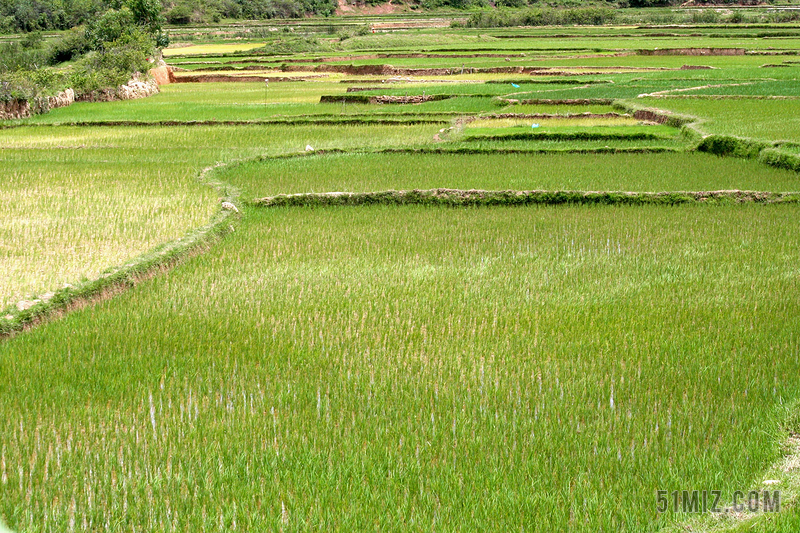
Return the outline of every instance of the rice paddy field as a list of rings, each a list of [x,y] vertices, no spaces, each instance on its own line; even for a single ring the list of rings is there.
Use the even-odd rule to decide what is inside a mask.
[[[290,38],[306,40],[296,52],[275,53],[280,30],[258,42],[193,42],[165,53],[170,64],[215,79],[179,82],[142,101],[77,104],[21,121],[4,122],[0,131],[3,208],[0,218],[0,457],[0,521],[16,532],[144,531],[796,531],[800,525],[800,204],[770,198],[799,191],[797,117],[800,28],[792,26],[657,28],[402,29],[340,39],[303,21]],[[302,195],[433,190],[564,193],[709,193],[695,202],[612,205],[581,203],[474,206],[438,203],[323,205]],[[141,275],[75,301],[60,299],[63,285],[98,279],[207,224],[224,225],[225,235]],[[292,206],[274,207],[263,199],[286,194],[297,200]],[[736,55],[703,54],[692,47],[744,49]],[[64,304],[30,315],[50,299]],[[250,73],[271,82],[232,79]],[[671,55],[648,54],[668,46]]]

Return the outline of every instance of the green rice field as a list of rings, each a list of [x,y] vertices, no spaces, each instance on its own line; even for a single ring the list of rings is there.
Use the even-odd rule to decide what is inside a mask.
[[[800,204],[769,202],[775,193],[800,193],[797,115],[800,30],[793,25],[738,26],[400,29],[340,39],[322,28],[335,20],[291,23],[304,49],[274,54],[277,39],[201,40],[198,27],[175,32],[193,43],[165,53],[168,63],[220,80],[166,85],[158,95],[142,100],[78,104],[0,126],[0,188],[5,206],[0,215],[0,522],[16,533],[289,531],[794,532],[800,527]],[[257,199],[280,195],[432,190],[661,193],[727,192],[732,201],[653,205],[440,205],[272,206]],[[740,55],[647,55],[656,48],[745,48]],[[204,227],[216,236],[159,261],[161,247],[188,240]],[[231,79],[247,72],[274,79],[269,85]],[[347,22],[375,25],[403,20],[389,15]]]

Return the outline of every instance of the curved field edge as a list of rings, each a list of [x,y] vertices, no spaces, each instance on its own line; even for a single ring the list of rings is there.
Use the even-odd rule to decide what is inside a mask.
[[[634,117],[669,125],[680,129],[685,136],[693,142],[692,149],[721,156],[729,156],[756,160],[769,166],[796,171],[800,171],[800,144],[789,141],[770,141],[756,138],[716,133],[709,133],[703,128],[708,119],[664,109],[640,105],[629,100],[615,100],[612,105],[616,108],[632,114]]]
[[[179,262],[185,257],[203,249],[233,229],[232,218],[238,211],[233,203],[239,198],[239,191],[213,177],[223,163],[202,170],[198,180],[217,190],[221,201],[220,207],[207,224],[187,232],[184,236],[161,245],[118,266],[109,267],[95,279],[67,284],[61,288],[41,296],[13,304],[0,312],[0,341],[46,320],[97,300],[107,298],[152,276]]]

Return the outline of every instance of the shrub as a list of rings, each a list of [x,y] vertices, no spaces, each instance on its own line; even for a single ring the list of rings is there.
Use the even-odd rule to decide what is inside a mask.
[[[110,10],[106,12],[86,28],[86,38],[90,49],[95,50],[102,50],[106,43],[111,43],[121,38],[124,33],[134,26],[134,20],[133,13],[127,7],[123,7],[118,10]]]
[[[94,51],[87,54],[78,63],[70,75],[70,85],[77,93],[81,94],[106,89],[112,89],[124,84],[137,72],[144,72],[149,68],[148,57],[154,53],[156,42],[142,28],[134,28],[113,43],[105,43],[104,50]]]
[[[43,48],[26,48],[15,42],[0,44],[0,72],[11,72],[19,70],[33,70],[41,66],[48,64],[48,52]]]
[[[496,0],[495,5],[498,7],[507,7],[516,8],[525,7],[527,4],[526,0]]]
[[[499,9],[492,12],[479,12],[472,15],[467,22],[465,26],[476,28],[522,26],[540,26],[569,24],[586,25],[599,25],[612,23],[616,18],[616,13],[613,9],[600,7],[581,7],[583,8],[562,9],[538,8],[519,11],[511,11],[503,9]]]
[[[51,63],[54,64],[72,60],[78,57],[88,51],[89,45],[86,36],[85,28],[79,27],[69,31],[51,45]]]
[[[698,23],[713,24],[719,22],[719,15],[715,10],[711,9],[703,9],[701,10],[693,11],[691,17],[691,23]]]
[[[175,25],[186,25],[190,23],[192,18],[192,10],[185,4],[178,4],[166,14],[166,19],[168,23]]]
[[[743,13],[739,10],[736,10],[729,16],[726,22],[729,23],[733,23],[737,24],[745,22],[745,17]]]

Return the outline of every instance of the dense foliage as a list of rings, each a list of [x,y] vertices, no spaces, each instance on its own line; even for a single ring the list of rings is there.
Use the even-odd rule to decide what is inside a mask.
[[[186,0],[168,1],[163,4],[158,0],[133,0],[126,2],[111,0],[0,0],[0,33],[17,32],[27,32],[39,30],[61,30],[92,23],[98,14],[119,10],[123,5],[129,8],[138,20],[153,29],[164,15],[171,24],[187,24],[191,22],[216,22],[224,18],[266,19],[274,18],[298,17],[308,14],[328,16],[333,14],[338,3],[334,0]]]
[[[537,8],[517,11],[503,10],[497,10],[489,12],[478,12],[471,16],[467,23],[468,27],[538,26],[563,25],[599,25],[611,23],[615,20],[616,12],[612,8],[594,7],[579,8],[560,10],[544,8]],[[503,2],[512,3],[518,0],[502,0]]]
[[[46,42],[39,31],[27,33],[20,41],[0,44],[0,74],[2,81],[0,88],[0,100],[32,100],[39,96],[53,94],[67,87],[73,88],[80,94],[119,86],[126,83],[135,72],[146,72],[157,48],[168,45],[168,40],[160,29],[164,19],[161,13],[161,3],[157,0],[128,0],[125,4],[107,10],[86,25],[71,29],[55,41]],[[75,62],[66,68],[48,68],[69,61]]]
[[[169,24],[182,25],[197,23],[216,23],[224,19],[251,19],[296,18],[308,15],[330,16],[334,14],[338,4],[336,0],[135,0],[131,3],[118,0],[0,0],[0,33],[20,31],[27,32],[39,30],[66,29],[93,22],[99,13],[120,9],[121,5],[127,5],[137,17],[144,14],[149,26],[163,16]],[[650,7],[677,6],[681,4],[681,0],[556,0],[548,2],[537,0],[397,0],[393,3],[406,3],[415,8],[430,9],[511,8],[516,9],[533,7],[557,14],[563,9],[567,13],[542,23],[562,24],[586,23],[582,19],[573,23],[570,18],[575,12],[582,13],[584,9],[604,10],[620,7]],[[735,4],[740,5],[757,4],[756,0],[715,0],[714,4]],[[510,14],[489,12],[475,16],[480,17],[498,17],[508,19]],[[380,4],[385,0],[356,0],[358,4]],[[695,2],[701,6],[707,2]]]

